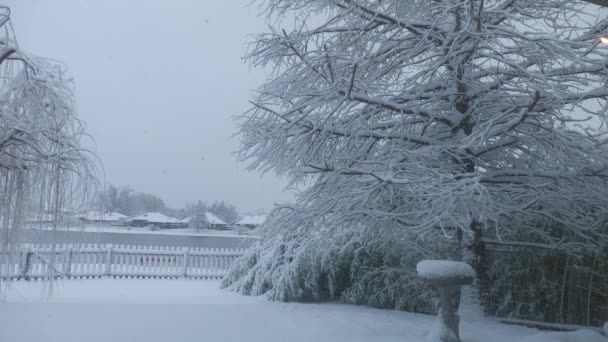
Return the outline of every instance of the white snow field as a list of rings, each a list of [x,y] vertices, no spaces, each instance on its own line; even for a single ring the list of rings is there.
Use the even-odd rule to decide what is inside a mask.
[[[287,341],[291,342],[308,341],[322,342],[337,341],[361,342],[365,341],[400,342],[424,341],[433,324],[433,316],[339,304],[303,304],[270,302],[262,297],[247,297],[219,289],[219,281],[130,279],[62,280],[54,284],[52,300],[41,298],[47,287],[43,282],[14,282],[6,293],[6,302],[0,304],[0,342],[104,341],[157,342],[190,341]],[[506,342],[519,341],[534,342],[557,341],[584,342],[607,342],[599,333],[587,331],[570,333],[547,333],[525,327],[500,324],[490,319],[472,322],[463,317],[461,332],[462,342]]]

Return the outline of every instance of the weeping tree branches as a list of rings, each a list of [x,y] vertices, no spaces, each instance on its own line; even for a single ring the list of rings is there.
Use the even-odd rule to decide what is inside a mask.
[[[84,124],[76,116],[71,79],[66,78],[65,67],[52,61],[26,53],[18,46],[10,20],[10,10],[2,6],[0,16],[0,231],[0,257],[3,262],[0,267],[12,264],[8,260],[18,248],[17,230],[21,228],[25,219],[38,215],[45,215],[57,221],[65,207],[76,208],[88,200],[88,189],[95,184],[97,164],[92,153],[82,146],[82,139],[87,137]]]

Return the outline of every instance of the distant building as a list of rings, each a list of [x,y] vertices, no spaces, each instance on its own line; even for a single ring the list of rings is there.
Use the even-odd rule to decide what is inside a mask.
[[[88,211],[84,214],[78,215],[78,219],[83,223],[88,224],[101,224],[120,225],[124,225],[128,217],[127,216],[117,212]]]
[[[44,213],[40,214],[33,215],[25,220],[24,222],[30,224],[52,224],[56,223],[56,221],[60,222],[64,221],[65,217],[60,214],[56,216],[55,214]],[[56,219],[57,216],[57,220]]]
[[[191,219],[191,217],[189,217],[179,220],[179,222],[186,225],[186,226],[190,223]]]
[[[209,223],[209,227],[210,229],[214,229],[223,230],[228,228],[228,224],[213,214],[209,212],[205,213],[206,218]]]
[[[214,229],[221,230],[228,229],[228,224],[213,214],[209,212],[205,212],[205,224],[206,228],[210,229]],[[179,221],[187,226],[190,224],[193,219],[192,217],[189,217],[182,220]]]
[[[72,209],[61,208],[58,210],[45,210],[38,213],[32,213],[31,215],[27,215],[26,220],[25,218],[24,223],[31,224],[41,224],[45,225],[52,224],[61,224],[74,223],[75,213]]]
[[[251,229],[254,229],[258,227],[263,224],[266,220],[266,215],[245,215],[239,220],[234,224],[239,227],[243,227]]]
[[[184,227],[184,223],[179,220],[175,218],[170,217],[158,212],[149,213],[134,217],[128,220],[130,226],[136,227],[140,227],[155,226],[159,228],[180,228]]]

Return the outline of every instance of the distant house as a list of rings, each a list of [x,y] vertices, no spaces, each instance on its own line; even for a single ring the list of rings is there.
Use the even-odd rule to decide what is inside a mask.
[[[179,220],[175,218],[170,217],[158,212],[153,212],[131,218],[129,221],[129,225],[134,227],[138,227],[155,226],[159,228],[180,228],[185,225]]]
[[[32,217],[27,218],[24,223],[33,224],[54,224],[56,220],[55,219],[56,216],[53,214],[44,213],[42,214],[32,215]],[[57,221],[61,221],[61,216],[59,216]]]
[[[92,224],[96,223],[101,224],[120,225],[124,225],[128,217],[127,216],[117,212],[89,211],[83,214],[77,216],[82,223],[88,224]]]
[[[266,215],[245,215],[239,220],[234,224],[239,227],[243,227],[251,229],[257,228],[258,227],[265,222],[266,218]]]
[[[209,223],[210,227],[208,228],[212,229],[216,229],[223,230],[228,228],[228,227],[227,223],[220,219],[216,216],[210,212],[206,212],[205,214],[206,218]]]
[[[205,225],[206,225],[208,229],[212,229],[223,230],[228,228],[228,224],[211,213],[209,212],[205,212]],[[190,223],[193,218],[189,217],[179,221],[183,223],[184,223],[187,227]]]
[[[46,210],[39,213],[34,213],[27,216],[24,222],[28,224],[54,224],[56,223],[61,224],[73,222],[72,220],[75,218],[74,211],[65,208],[61,208],[55,212],[55,210]]]
[[[183,228],[188,228],[190,224],[191,218],[192,217],[189,217],[179,220],[180,224],[181,223]]]

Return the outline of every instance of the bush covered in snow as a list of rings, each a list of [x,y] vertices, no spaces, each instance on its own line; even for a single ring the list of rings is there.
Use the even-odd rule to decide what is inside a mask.
[[[524,248],[518,248],[507,251],[490,251],[490,308],[489,312],[498,316],[586,325],[599,326],[608,318],[608,261],[608,248],[604,248],[595,253],[582,253],[575,255],[568,255],[560,251]]]
[[[364,228],[344,230],[319,231],[311,238],[298,232],[263,239],[255,245],[241,258],[235,263],[223,281],[223,286],[247,295],[258,295],[265,294],[272,300],[306,302],[335,300],[381,308],[393,308],[402,310],[431,313],[435,311],[435,296],[431,288],[418,279],[416,272],[416,263],[432,254],[441,259],[455,250],[451,245],[441,253],[431,251],[437,245],[431,246],[432,239],[393,240],[389,241],[370,239]]]
[[[271,300],[307,302],[338,300],[347,303],[435,314],[436,296],[432,288],[420,281],[416,273],[416,264],[422,259],[457,259],[458,249],[455,241],[450,242],[440,234],[417,238],[413,236],[402,238],[380,239],[368,229],[361,227],[339,230],[312,228],[277,230],[267,227],[264,237],[235,263],[223,281],[223,286],[246,295],[267,295]],[[547,250],[535,248],[494,248],[489,248],[490,306],[486,308],[488,313],[498,316],[599,326],[606,319],[605,298],[602,294],[608,290],[608,249],[595,255],[570,256],[558,250]]]

